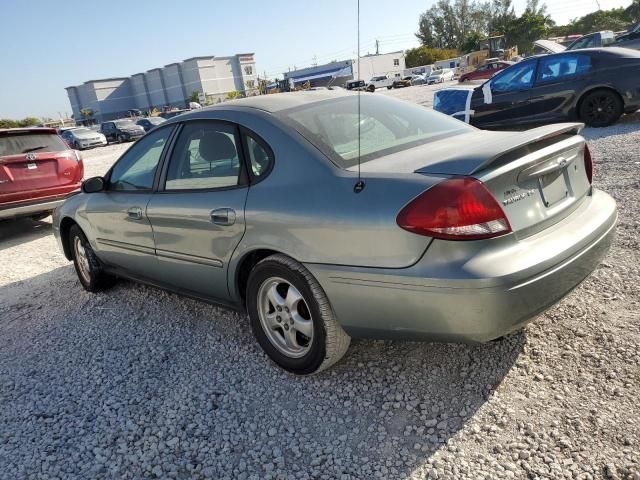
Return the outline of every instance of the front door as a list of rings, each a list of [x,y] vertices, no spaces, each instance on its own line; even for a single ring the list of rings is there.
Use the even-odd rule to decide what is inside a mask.
[[[529,114],[528,110],[529,104],[530,91],[533,84],[536,67],[536,59],[522,62],[499,73],[491,80],[475,90],[473,95],[472,104],[474,112],[471,123],[480,127],[503,127],[507,124],[511,125],[526,122]]]
[[[170,159],[161,177],[159,189],[147,206],[147,214],[153,228],[158,262],[163,275],[162,281],[175,287],[223,302],[228,301],[227,272],[231,255],[243,236],[245,229],[244,207],[248,189],[238,127],[229,123],[210,121],[192,121],[184,124],[173,149]]]
[[[136,276],[147,278],[154,278],[157,267],[153,234],[147,213],[147,206],[152,195],[153,184],[159,162],[173,127],[164,127],[138,141],[116,162],[106,179],[105,191],[91,194],[87,203],[86,212],[89,222],[94,229],[95,249],[100,259],[107,264],[121,268]]]

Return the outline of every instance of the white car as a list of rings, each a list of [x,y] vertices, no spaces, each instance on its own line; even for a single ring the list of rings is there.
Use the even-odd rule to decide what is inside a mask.
[[[380,88],[387,87],[385,88],[391,89],[393,84],[394,79],[389,77],[386,75],[378,75],[380,76],[375,76],[371,78],[367,84],[367,90],[371,92],[375,91],[375,89]]]
[[[64,139],[71,148],[78,150],[82,150],[99,146],[106,146],[107,142],[106,137],[101,133],[86,127],[77,127],[75,128],[67,129],[61,133],[62,138]]]
[[[427,80],[428,84],[440,83],[444,83],[445,81],[449,81],[453,80],[455,74],[452,69],[444,68],[446,69],[435,70],[430,74]]]

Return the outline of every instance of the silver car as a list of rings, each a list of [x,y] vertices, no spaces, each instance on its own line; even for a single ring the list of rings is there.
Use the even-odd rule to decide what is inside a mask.
[[[523,132],[485,132],[423,107],[382,96],[362,95],[359,115],[357,94],[326,91],[258,96],[205,108],[167,121],[133,145],[104,176],[85,180],[83,192],[70,198],[54,214],[54,232],[68,260],[73,260],[81,284],[91,292],[110,286],[116,277],[126,277],[248,312],[251,327],[262,348],[279,366],[298,374],[311,374],[331,366],[345,354],[352,337],[477,342],[493,340],[519,328],[564,297],[597,267],[612,242],[617,215],[614,199],[591,186],[591,158],[577,123],[552,125]]]
[[[61,134],[62,138],[66,141],[68,145],[77,150],[82,150],[99,146],[104,146],[108,144],[106,138],[103,134],[86,127],[76,127],[78,128],[65,129]]]

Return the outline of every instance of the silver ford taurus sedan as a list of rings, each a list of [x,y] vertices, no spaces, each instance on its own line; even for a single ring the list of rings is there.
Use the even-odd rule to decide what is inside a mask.
[[[73,260],[81,285],[92,293],[109,286],[116,277],[125,277],[247,312],[257,341],[275,363],[296,374],[311,374],[331,366],[345,354],[352,337],[392,338],[484,342],[514,331],[564,297],[595,269],[611,245],[617,217],[614,199],[591,186],[592,161],[578,124],[558,124],[521,132],[485,132],[423,107],[376,95],[362,95],[359,115],[356,93],[318,92],[269,95],[229,102],[173,118],[146,135],[123,154],[106,175],[85,180],[83,192],[68,199],[54,214],[54,231],[67,258]]]

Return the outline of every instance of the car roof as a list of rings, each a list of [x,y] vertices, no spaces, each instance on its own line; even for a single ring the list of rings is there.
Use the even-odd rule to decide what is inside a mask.
[[[270,113],[274,113],[283,110],[341,97],[349,95],[357,95],[357,93],[348,92],[344,90],[317,90],[306,92],[290,92],[262,95],[229,101],[219,104],[195,110],[196,114],[198,112],[214,111],[220,109],[228,109],[232,107],[246,107],[265,111]],[[192,114],[190,113],[179,116],[183,119]]]
[[[5,135],[13,133],[46,133],[57,134],[57,130],[55,128],[41,127],[20,127],[18,128],[10,128],[0,129],[0,135]]]

